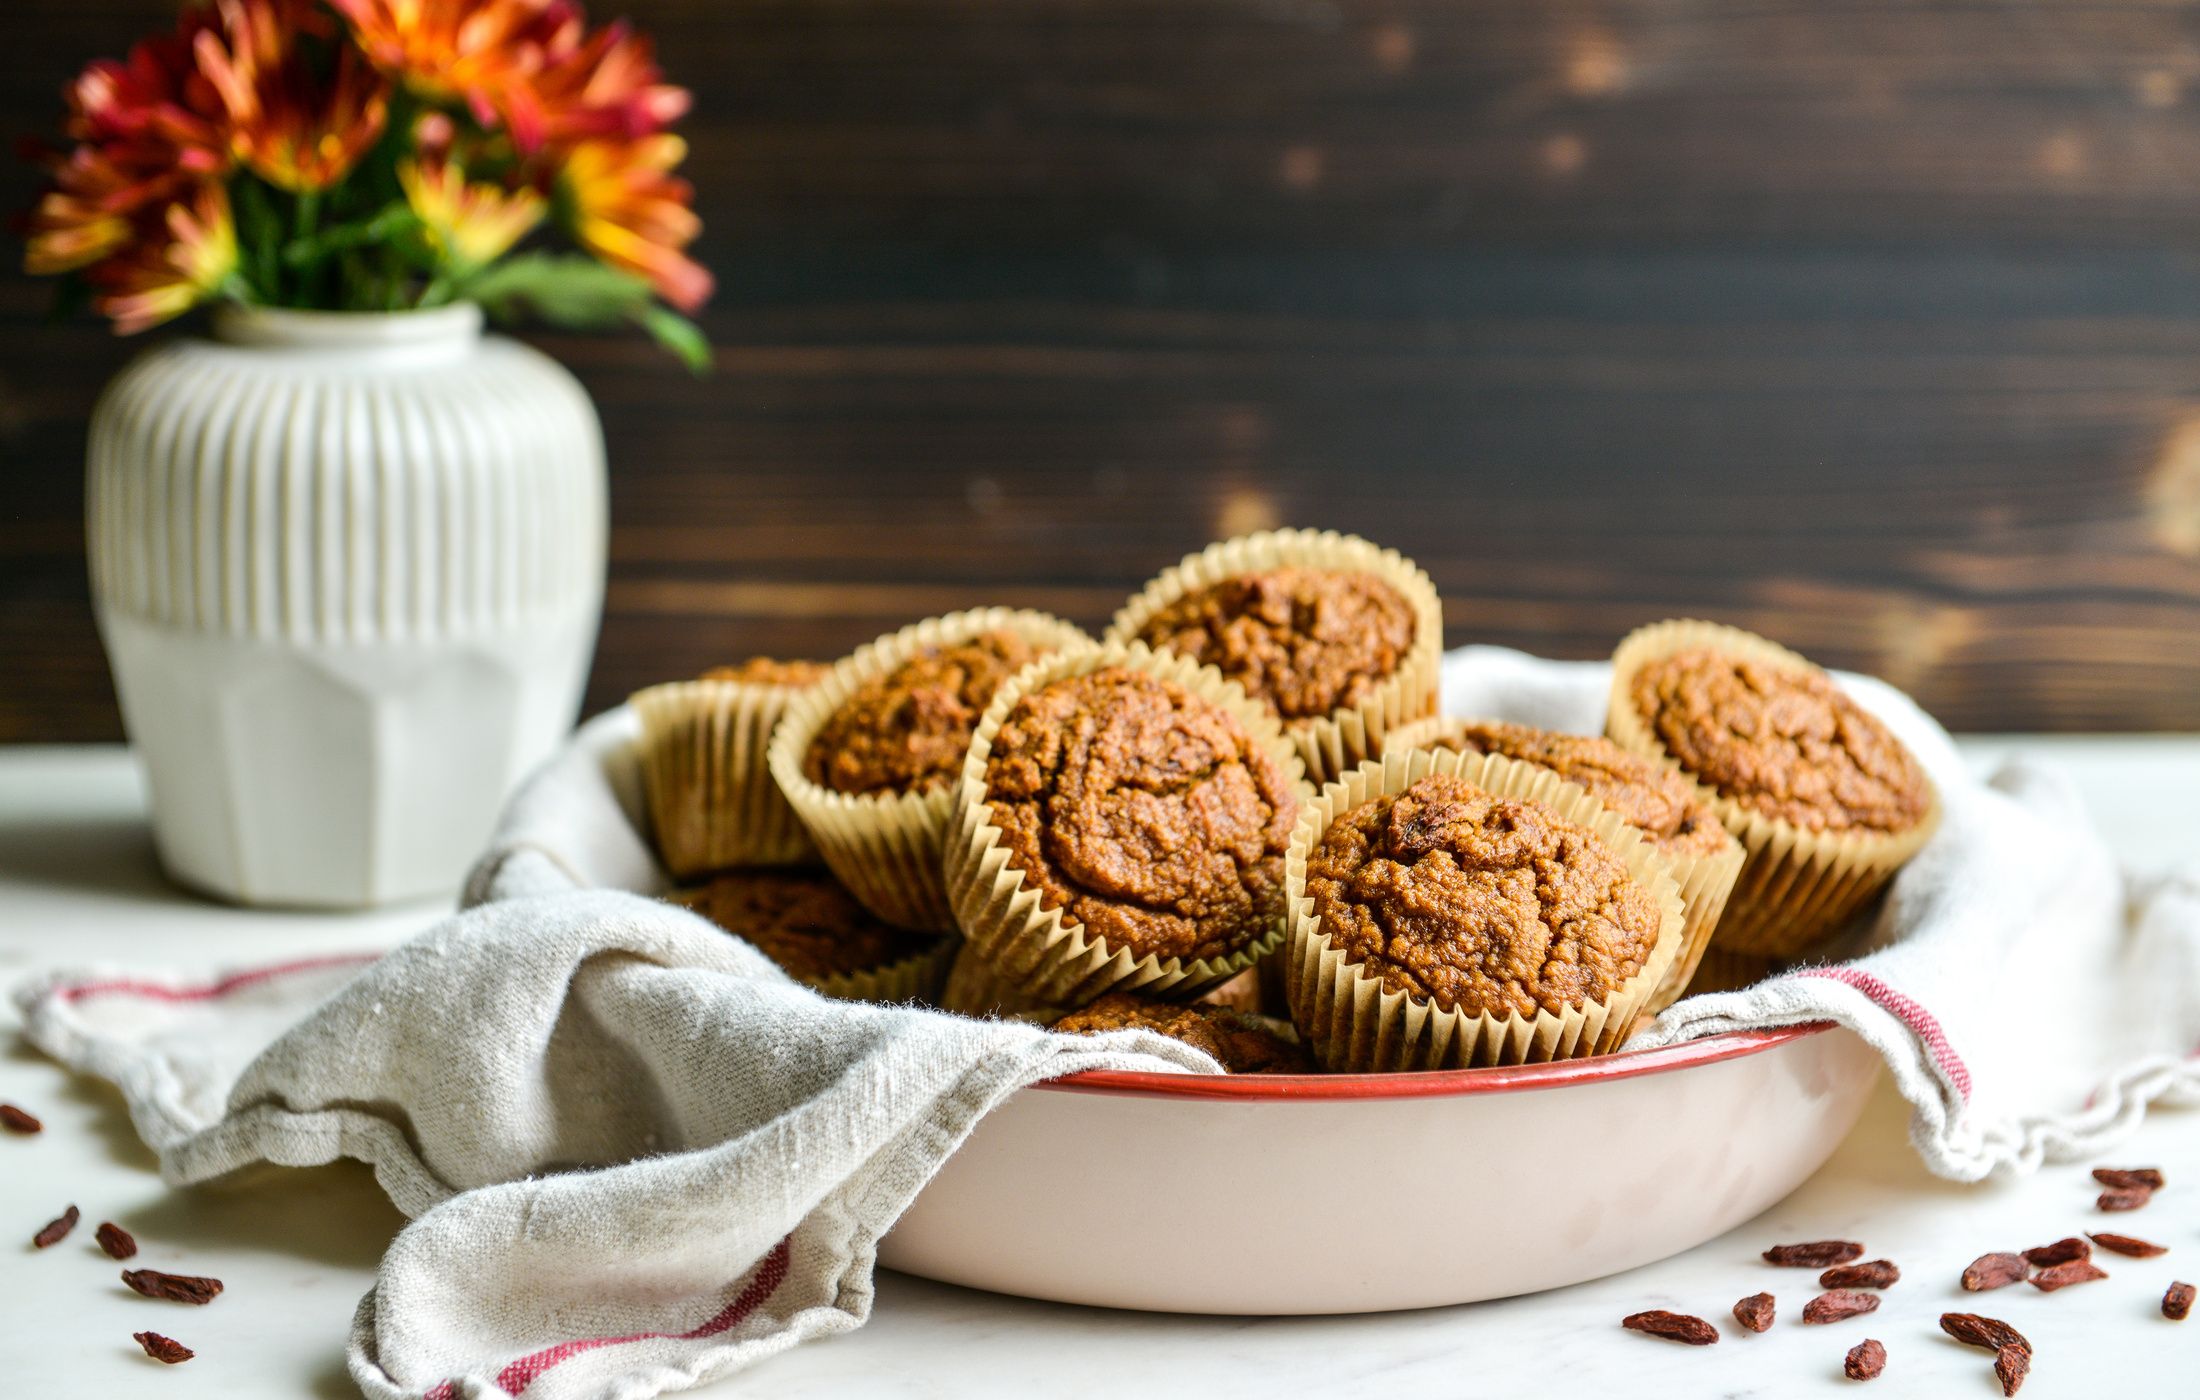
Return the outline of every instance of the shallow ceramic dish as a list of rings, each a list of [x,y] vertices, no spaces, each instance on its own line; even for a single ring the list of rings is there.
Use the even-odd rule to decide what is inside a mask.
[[[982,1122],[880,1244],[881,1263],[914,1275],[1021,1296],[1119,1308],[1221,1314],[1327,1314],[1442,1306],[1557,1288],[1660,1260],[1721,1234],[1783,1199],[1824,1163],[1857,1121],[1882,1062],[1853,1032],[1819,1024],[1558,1064],[1402,1074],[1214,1077],[1114,1072],[1085,1074],[1021,1090]],[[621,709],[598,718],[516,798],[506,823],[524,826],[530,805],[601,804],[605,826],[627,825],[560,866],[579,883],[644,888],[661,879],[646,845],[633,715]]]

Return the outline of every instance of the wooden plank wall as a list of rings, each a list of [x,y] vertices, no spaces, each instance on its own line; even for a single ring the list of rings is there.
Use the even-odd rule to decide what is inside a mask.
[[[829,656],[917,615],[994,600],[1044,606],[1097,625],[1144,576],[1217,534],[1278,521],[1359,530],[1417,556],[1446,593],[1451,636],[1591,657],[1637,621],[1684,612],[1730,619],[1908,686],[1954,727],[2200,730],[2200,7],[2166,0],[1750,0],[629,0],[697,99],[691,163],[723,292],[706,317],[722,363],[697,382],[630,341],[543,336],[601,402],[614,456],[614,577],[590,703],[751,650]],[[100,739],[120,733],[82,582],[79,473],[85,412],[129,349],[92,324],[43,326],[45,289],[10,272],[0,298],[0,740]],[[13,135],[48,123],[64,76],[153,21],[164,0],[14,0],[0,24],[0,120]],[[11,168],[0,191],[19,207],[30,178]]]

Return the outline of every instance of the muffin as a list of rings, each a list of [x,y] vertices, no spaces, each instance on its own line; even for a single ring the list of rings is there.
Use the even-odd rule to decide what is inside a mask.
[[[1093,1034],[1126,1029],[1147,1029],[1183,1042],[1213,1057],[1229,1074],[1286,1074],[1311,1072],[1312,1064],[1303,1047],[1259,1018],[1225,1007],[1178,1004],[1128,993],[1110,993],[1085,1007],[1054,1020],[1052,1029],[1067,1034]]]
[[[766,750],[773,729],[792,698],[824,677],[828,669],[819,663],[755,657],[737,664],[708,670],[697,680],[653,686],[629,698],[642,727],[639,750],[647,804],[659,857],[675,878],[686,879],[733,866],[782,864],[815,859],[815,847],[767,771]]]
[[[796,980],[827,995],[850,1000],[905,1001],[935,996],[952,952],[943,937],[893,928],[874,917],[822,866],[729,872],[674,899],[750,943]]]
[[[1683,920],[1678,889],[1653,847],[1587,792],[1547,769],[1492,755],[1414,749],[1363,765],[1306,806],[1293,835],[1287,865],[1293,925],[1286,965],[1293,1019],[1319,1061],[1330,1069],[1381,1070],[1454,1067],[1575,1057],[1617,1049],[1665,975],[1681,944]]]
[[[1298,760],[1270,714],[1229,683],[1187,661],[1133,646],[1056,656],[1004,685],[981,724],[960,778],[947,857],[948,886],[966,941],[946,997],[955,1010],[1075,1007],[1116,988],[1187,1000],[1249,968],[1283,940],[1283,856],[1300,800]]]
[[[1921,764],[1891,731],[1819,669],[1793,653],[1746,632],[1699,622],[1673,622],[1641,629],[1623,642],[1616,655],[1607,729],[1621,746],[1659,760],[1695,783],[1748,852],[1715,940],[1727,951],[1772,959],[1799,955],[1837,929],[1881,889],[1938,827],[1939,798]]]
[[[993,608],[927,620],[875,641],[834,665],[829,675],[789,707],[770,744],[769,770],[828,865],[865,907],[893,926],[943,933],[955,927],[941,877],[942,844],[953,783],[979,719],[1000,683],[1036,659],[1071,649],[1091,649],[1090,637],[1066,622],[1041,613]]]
[[[1110,642],[1138,642],[1212,666],[1275,714],[1301,753],[1310,781],[1318,785],[1379,751],[1387,731],[1435,712],[1442,639],[1441,603],[1427,576],[1401,556],[1355,537],[1307,531],[1275,531],[1216,544],[1160,576],[1118,613],[1106,637]]]
[[[1436,717],[1396,730],[1386,742],[1386,753],[1417,747],[1500,755],[1545,767],[1581,787],[1646,838],[1666,862],[1680,890],[1685,917],[1683,946],[1646,1010],[1653,1015],[1676,1000],[1688,989],[1745,857],[1741,843],[1726,830],[1713,807],[1688,779],[1651,759],[1626,751],[1606,738],[1559,733],[1511,723]]]

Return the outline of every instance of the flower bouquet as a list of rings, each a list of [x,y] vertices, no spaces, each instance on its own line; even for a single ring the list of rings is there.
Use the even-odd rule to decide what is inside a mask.
[[[298,309],[392,312],[472,300],[500,319],[529,313],[574,328],[636,323],[697,369],[708,362],[708,342],[686,317],[711,294],[711,275],[684,251],[700,231],[689,184],[676,175],[686,144],[667,127],[688,109],[689,93],[664,81],[649,40],[621,23],[592,28],[576,0],[214,0],[187,6],[173,31],[142,40],[123,61],[95,61],[67,89],[67,146],[37,151],[51,178],[27,220],[26,270],[62,276],[73,300],[87,300],[126,334],[159,324],[209,300]],[[554,232],[573,247],[539,246]]]

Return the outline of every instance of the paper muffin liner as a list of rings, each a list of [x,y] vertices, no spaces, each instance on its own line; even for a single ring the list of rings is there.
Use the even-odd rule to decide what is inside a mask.
[[[1684,908],[1684,941],[1663,982],[1645,1007],[1645,1015],[1654,1016],[1688,993],[1746,859],[1746,851],[1737,839],[1729,839],[1716,854],[1697,854],[1653,844],[1677,883]],[[1442,748],[1459,741],[1469,720],[1440,714],[1403,726],[1386,737],[1385,755],[1417,748]]]
[[[1667,752],[1629,694],[1633,677],[1645,664],[1690,648],[1703,647],[1793,670],[1819,670],[1813,663],[1786,648],[1741,629],[1695,620],[1677,620],[1648,625],[1628,635],[1614,652],[1606,734],[1624,748],[1657,759],[1692,781],[1745,849],[1746,857],[1712,941],[1725,951],[1772,959],[1797,957],[1847,922],[1930,839],[1940,820],[1942,801],[1927,777],[1931,806],[1918,823],[1899,833],[1855,831],[1818,833],[1747,808],[1689,772]]]
[[[922,951],[901,959],[853,972],[810,976],[785,968],[789,976],[827,997],[840,1000],[885,1003],[936,1003],[956,954],[959,940],[951,935],[939,935]],[[696,910],[706,890],[700,887],[678,891],[667,897],[671,902]]]
[[[973,1013],[1014,1013],[1038,1007],[1078,1007],[1109,991],[1136,991],[1173,1000],[1189,1000],[1253,967],[1284,943],[1284,922],[1281,908],[1271,928],[1230,957],[1188,960],[1138,953],[1087,932],[1079,921],[1045,905],[1003,844],[986,795],[985,770],[995,736],[1018,700],[1052,682],[1114,666],[1154,675],[1229,712],[1273,757],[1303,804],[1308,795],[1298,751],[1283,733],[1273,712],[1210,667],[1136,644],[1114,644],[1038,660],[1002,686],[981,722],[955,789],[944,861],[948,893],[965,940],[943,999],[949,1009]]]
[[[1356,705],[1341,707],[1324,716],[1280,722],[1299,752],[1310,782],[1316,787],[1381,751],[1387,731],[1436,712],[1442,651],[1443,616],[1440,598],[1428,575],[1399,553],[1360,538],[1331,531],[1279,530],[1253,534],[1214,544],[1159,575],[1117,613],[1103,639],[1129,645],[1156,612],[1183,597],[1233,577],[1287,566],[1374,574],[1404,597],[1415,616],[1415,638],[1397,668]]]
[[[1583,789],[1543,767],[1494,756],[1417,748],[1365,763],[1329,785],[1303,808],[1287,854],[1286,873],[1292,925],[1285,961],[1292,1018],[1319,1062],[1331,1071],[1370,1072],[1482,1067],[1581,1058],[1615,1050],[1628,1038],[1681,949],[1684,918],[1679,890],[1657,850]],[[1336,817],[1370,800],[1395,794],[1431,773],[1452,774],[1495,795],[1533,801],[1595,833],[1620,856],[1632,880],[1649,892],[1661,911],[1660,933],[1641,969],[1605,1000],[1532,1016],[1471,1014],[1386,988],[1380,976],[1353,962],[1325,935],[1305,887],[1310,856]]]
[[[928,647],[951,645],[993,630],[1007,631],[1055,651],[1090,650],[1095,644],[1080,628],[1046,613],[989,607],[927,619],[869,643],[836,663],[826,677],[790,704],[768,747],[768,770],[827,865],[849,891],[877,917],[900,928],[945,933],[956,928],[942,876],[942,844],[953,793],[953,778],[921,792],[890,794],[844,794],[811,781],[803,772],[804,757],[825,723],[864,681],[892,671]]]
[[[684,879],[731,867],[803,863],[816,858],[814,845],[767,769],[766,752],[773,728],[801,688],[706,679],[662,684],[638,692],[628,700],[642,724],[639,755],[653,831],[660,857],[674,877]]]
[[[1783,960],[1733,952],[1714,946],[1706,950],[1686,991],[1688,996],[1705,995],[1745,989],[1782,972],[1788,966]]]

